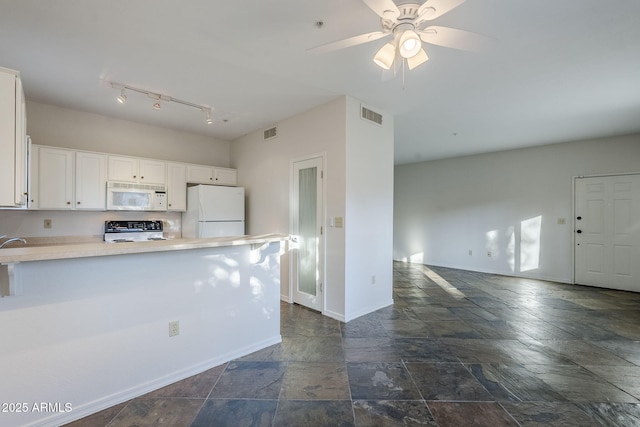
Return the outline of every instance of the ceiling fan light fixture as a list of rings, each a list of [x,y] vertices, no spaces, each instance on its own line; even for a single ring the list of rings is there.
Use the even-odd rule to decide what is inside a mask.
[[[414,69],[425,62],[429,59],[424,49],[421,48],[418,52],[417,54],[410,58],[407,58],[407,65],[410,71]]]
[[[418,35],[415,31],[411,30],[406,30],[401,34],[399,41],[399,51],[400,55],[404,58],[411,58],[418,54],[422,47],[421,41]]]
[[[374,63],[380,67],[386,70],[390,69],[393,63],[395,58],[396,50],[395,46],[393,42],[388,42],[381,48],[377,52],[373,59]]]

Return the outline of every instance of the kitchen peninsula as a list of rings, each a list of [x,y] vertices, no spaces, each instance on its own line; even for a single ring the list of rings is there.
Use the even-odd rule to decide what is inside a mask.
[[[33,404],[45,402],[61,411],[1,413],[1,425],[59,425],[140,395],[281,341],[280,330],[280,258],[285,235],[266,235],[230,238],[182,239],[135,243],[89,243],[10,248],[0,250],[0,263],[8,274],[10,295],[0,299],[0,313],[2,317],[0,362],[4,368],[0,401]]]

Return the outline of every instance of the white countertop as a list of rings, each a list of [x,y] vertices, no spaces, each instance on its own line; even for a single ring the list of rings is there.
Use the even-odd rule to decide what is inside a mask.
[[[20,262],[77,258],[118,255],[196,249],[255,244],[261,244],[287,240],[290,236],[281,234],[268,234],[267,235],[232,237],[177,239],[172,239],[157,241],[110,243],[101,242],[83,243],[69,243],[37,246],[13,247],[0,249],[0,264],[6,264]]]

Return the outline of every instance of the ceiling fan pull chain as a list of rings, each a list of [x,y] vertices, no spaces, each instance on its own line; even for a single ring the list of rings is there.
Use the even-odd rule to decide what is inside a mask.
[[[402,89],[404,92],[405,86],[405,61],[403,58],[402,63]]]

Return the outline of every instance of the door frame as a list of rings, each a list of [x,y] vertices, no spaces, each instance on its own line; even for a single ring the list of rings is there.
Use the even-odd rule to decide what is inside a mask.
[[[576,185],[578,179],[605,177],[623,176],[632,175],[640,175],[640,172],[621,172],[617,173],[592,174],[573,176],[572,179],[572,216],[571,220],[572,232],[572,236],[571,240],[572,246],[572,256],[573,266],[571,273],[571,283],[576,285]]]
[[[320,247],[319,256],[322,292],[321,301],[321,308],[320,312],[324,314],[326,303],[326,295],[327,291],[326,280],[326,232],[327,228],[325,224],[326,212],[326,178],[325,174],[326,166],[326,151],[316,153],[290,159],[290,165],[289,169],[290,175],[289,184],[289,234],[293,235],[294,229],[295,207],[293,202],[296,198],[294,187],[294,182],[295,178],[294,173],[295,163],[308,160],[319,158],[321,165],[321,194],[319,195],[322,201],[321,214],[319,221],[323,230],[320,236]],[[288,300],[290,304],[294,304],[294,266],[290,247],[289,260],[289,279]],[[291,241],[288,246],[291,246]]]

